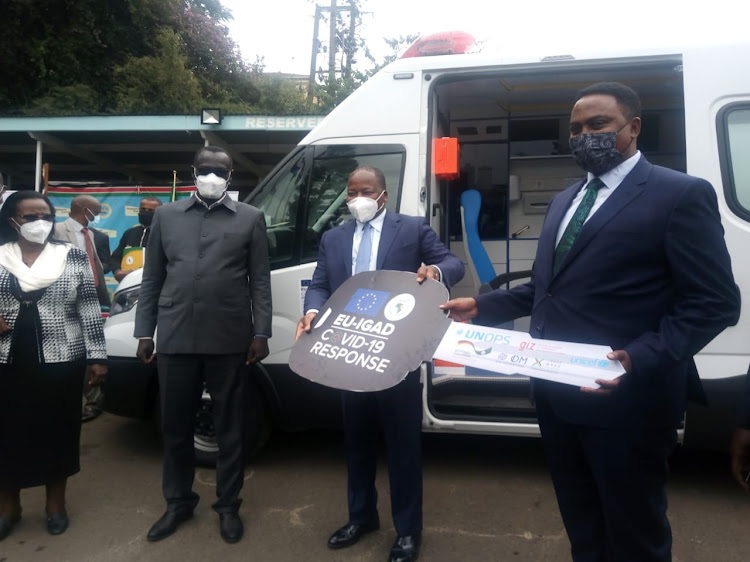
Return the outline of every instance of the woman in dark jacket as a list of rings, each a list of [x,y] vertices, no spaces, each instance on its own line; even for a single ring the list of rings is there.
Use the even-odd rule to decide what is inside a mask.
[[[0,358],[0,507],[0,540],[6,538],[21,516],[20,489],[34,486],[46,485],[47,530],[52,534],[63,533],[68,525],[65,498],[67,478],[79,471],[79,446],[81,426],[81,398],[84,370],[88,369],[88,384],[99,385],[106,375],[106,352],[100,312],[91,269],[86,252],[51,240],[55,209],[47,197],[32,191],[21,191],[10,195],[0,211]]]

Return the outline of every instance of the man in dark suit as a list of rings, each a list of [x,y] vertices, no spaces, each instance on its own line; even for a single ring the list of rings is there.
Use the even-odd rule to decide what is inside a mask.
[[[734,433],[731,446],[732,464],[732,473],[735,479],[746,492],[750,492],[750,370],[748,370],[744,384],[744,388],[738,412],[737,427]]]
[[[119,282],[129,273],[138,268],[124,266],[122,263],[124,251],[128,248],[144,248],[147,246],[150,233],[150,228],[156,208],[163,204],[157,197],[149,196],[141,199],[139,206],[139,224],[128,229],[124,232],[117,247],[112,253],[110,262],[115,279]]]
[[[111,252],[109,236],[103,232],[93,227],[89,227],[94,236],[94,245],[97,255],[102,266],[102,273],[103,275],[111,271]],[[107,292],[107,298],[109,301],[109,295]],[[105,280],[105,288],[106,286],[106,278]]]
[[[422,412],[419,371],[414,371],[395,387],[379,392],[343,392],[343,403],[348,482],[349,521],[329,538],[328,547],[336,549],[353,545],[364,534],[379,528],[375,482],[378,428],[382,424],[388,453],[392,514],[398,536],[390,554],[390,562],[416,561],[419,552],[422,524],[421,426]],[[347,205],[355,219],[324,233],[320,243],[317,266],[305,298],[305,316],[298,322],[297,337],[309,330],[317,313],[332,293],[354,273],[375,270],[394,270],[416,272],[419,283],[429,278],[441,281],[448,287],[460,281],[464,273],[463,263],[449,252],[423,218],[385,212],[388,198],[383,171],[373,167],[360,167],[350,174],[347,186]]]
[[[612,381],[596,381],[600,388],[583,388],[535,379],[533,386],[539,423],[563,520],[570,540],[574,561],[671,561],[671,533],[666,514],[665,484],[668,464],[689,393],[703,395],[693,356],[720,332],[737,321],[740,304],[723,235],[715,192],[709,182],[651,164],[635,148],[641,128],[639,96],[631,89],[618,83],[599,83],[580,91],[570,118],[570,144],[575,161],[589,173],[587,179],[563,191],[550,204],[540,237],[531,282],[506,291],[498,290],[473,298],[452,300],[442,306],[458,321],[476,317],[481,324],[495,324],[531,314],[531,337],[612,346],[609,358],[620,361],[627,373]]]
[[[155,542],[171,535],[180,523],[191,517],[199,498],[192,488],[194,477],[194,419],[205,382],[212,399],[214,423],[219,450],[217,464],[217,500],[212,507],[219,513],[221,537],[228,542],[237,542],[243,535],[243,526],[238,514],[243,477],[244,405],[247,365],[267,357],[272,318],[270,276],[264,213],[249,205],[232,201],[226,191],[232,169],[232,158],[220,147],[203,147],[195,156],[194,169],[197,191],[190,198],[161,206],[154,214],[136,316],[134,336],[139,338],[137,357],[148,364],[154,357],[154,333],[158,325],[158,370],[164,450],[163,491],[168,510],[150,529],[147,539]]]

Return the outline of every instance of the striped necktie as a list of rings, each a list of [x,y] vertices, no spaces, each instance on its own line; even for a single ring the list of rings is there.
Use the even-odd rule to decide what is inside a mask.
[[[553,264],[553,275],[557,274],[563,262],[565,257],[573,245],[576,238],[580,232],[596,200],[598,190],[605,186],[604,182],[596,176],[591,180],[587,186],[585,194],[574,214],[564,231],[559,243],[555,250]]]
[[[355,265],[355,274],[370,270],[370,264],[372,249],[372,225],[367,221],[363,226],[363,231],[362,236],[358,250]]]

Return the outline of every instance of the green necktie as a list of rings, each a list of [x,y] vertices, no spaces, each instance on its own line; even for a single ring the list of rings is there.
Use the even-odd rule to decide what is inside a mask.
[[[594,204],[599,189],[605,186],[604,182],[596,176],[589,182],[584,196],[570,221],[566,227],[558,245],[555,250],[553,265],[553,276],[557,274],[562,263],[565,257],[571,248]]]

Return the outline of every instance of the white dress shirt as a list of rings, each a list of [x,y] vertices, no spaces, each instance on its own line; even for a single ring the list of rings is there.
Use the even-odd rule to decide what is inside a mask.
[[[605,185],[598,190],[595,202],[584,223],[588,221],[622,182],[627,175],[632,171],[640,159],[641,155],[640,151],[636,151],[634,155],[623,162],[611,170],[598,177]],[[556,239],[556,247],[560,241],[567,226],[585,195],[587,187],[590,182],[595,177],[592,173],[588,173],[586,182],[576,195],[564,216],[559,226]]]
[[[77,221],[69,217],[66,221],[75,233],[76,241],[76,247],[86,252],[86,246],[83,231],[82,233],[83,226]]]

